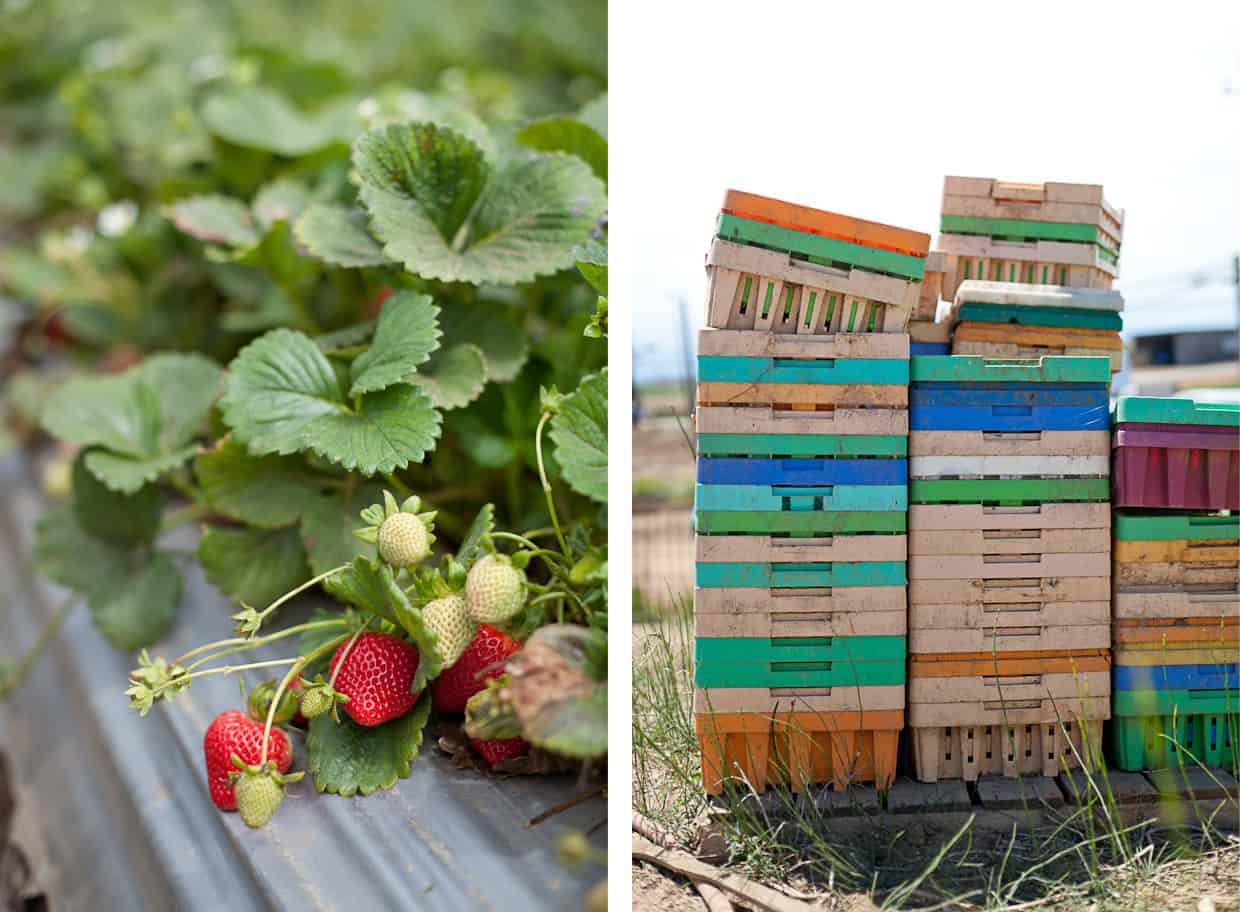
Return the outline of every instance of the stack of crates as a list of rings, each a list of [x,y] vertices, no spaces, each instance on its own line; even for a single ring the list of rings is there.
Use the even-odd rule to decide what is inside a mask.
[[[911,731],[916,777],[926,782],[983,775],[1055,775],[1079,756],[1096,756],[1110,705],[1110,649],[1109,366],[1107,359],[1052,356],[1033,361],[987,360],[978,356],[915,356],[911,359],[909,497],[909,650],[908,725]]]
[[[1123,215],[1103,199],[1102,186],[1064,183],[1018,184],[979,178],[946,177],[944,186],[939,245],[947,255],[942,294],[964,308],[954,318],[953,353],[1002,357],[1036,357],[1044,355],[1097,355],[1111,358],[1113,372],[1122,369],[1121,319],[1118,312],[1088,310],[1077,303],[1069,314],[1053,300],[1056,288],[1109,289],[1118,271]],[[1015,309],[993,289],[1017,285],[1043,289],[1046,303]],[[974,296],[960,296],[961,286],[971,281],[991,283],[988,287],[973,285]]]
[[[1240,406],[1197,403],[1189,399],[1121,397],[1115,407],[1114,466],[1114,704],[1110,738],[1114,762],[1123,770],[1191,767],[1199,763],[1230,768],[1234,761],[1240,715]]]
[[[929,236],[729,190],[708,261],[707,328],[700,333],[698,358],[694,708],[705,791],[717,795],[727,779],[740,779],[759,791],[779,782],[799,791],[814,783],[891,782],[905,713],[907,460],[909,340],[905,328],[916,303]]]

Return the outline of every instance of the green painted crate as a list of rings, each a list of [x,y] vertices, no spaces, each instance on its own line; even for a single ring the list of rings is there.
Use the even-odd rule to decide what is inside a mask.
[[[1015,505],[1060,502],[1106,502],[1110,499],[1109,478],[1038,478],[988,479],[909,479],[909,502],[916,504],[930,504],[947,503]]]
[[[1199,762],[1209,766],[1230,768],[1236,759],[1235,747],[1240,731],[1240,689],[1205,691],[1174,690],[1168,691],[1116,691],[1113,696],[1113,717],[1110,723],[1110,736],[1113,758],[1118,768],[1128,771],[1196,766]]]
[[[698,509],[696,513],[696,531],[700,534],[742,535],[746,534],[783,536],[805,538],[842,534],[873,533],[905,533],[907,529],[907,510],[879,511],[819,511],[797,512],[773,511],[706,511]]]
[[[1125,541],[1170,541],[1240,539],[1240,515],[1196,514],[1162,511],[1146,513],[1118,510],[1113,512],[1113,526],[1116,538]]]
[[[974,355],[923,355],[910,358],[910,378],[912,382],[1094,383],[1111,383],[1110,359],[1106,357],[1044,356],[1038,359],[990,359]]]
[[[815,262],[853,266],[866,270],[919,281],[923,278],[925,262],[923,258],[859,244],[721,213],[718,219],[716,231],[717,236],[726,240],[763,247],[809,258]]]
[[[1128,396],[1120,396],[1117,401],[1113,416],[1113,423],[1161,423],[1222,426],[1240,428],[1240,403],[1199,403],[1187,398],[1171,398]]]
[[[906,435],[789,434],[706,433],[698,435],[696,441],[697,455],[702,456],[718,456],[790,458],[907,457],[908,439]]]
[[[878,359],[856,358],[834,359],[804,359],[717,355],[698,355],[698,380],[702,382],[724,382],[810,384],[838,385],[845,384],[906,386],[909,381],[909,365],[906,359]]]
[[[870,586],[904,586],[907,582],[905,561],[863,561],[859,562],[815,562],[793,563],[735,562],[697,563],[696,568],[696,586],[709,588],[770,588],[774,589]]]
[[[1121,331],[1123,324],[1122,317],[1116,312],[1087,310],[1081,309],[1032,306],[1017,306],[975,303],[965,303],[955,312],[955,320],[963,322],[968,321],[1036,326],[1084,328]]]
[[[1102,242],[1103,235],[1098,225],[954,215],[942,214],[940,221],[940,229],[943,233],[976,235],[1015,240],[1048,240],[1095,244],[1112,255],[1118,252]]]
[[[901,636],[860,636],[856,637],[719,638],[698,638],[695,643],[695,684],[699,687],[816,687],[894,685],[906,683],[906,638]]]

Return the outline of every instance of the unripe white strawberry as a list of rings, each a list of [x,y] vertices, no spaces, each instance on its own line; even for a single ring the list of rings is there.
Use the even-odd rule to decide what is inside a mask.
[[[473,638],[476,625],[472,622],[466,598],[458,593],[435,599],[426,605],[423,612],[423,618],[428,628],[437,635],[441,660],[444,668],[450,667],[456,663]]]
[[[417,515],[403,512],[397,512],[383,520],[378,530],[377,543],[380,556],[388,564],[396,568],[408,567],[425,559],[430,553],[430,535],[425,525]]]
[[[525,572],[514,567],[508,557],[503,555],[488,554],[477,561],[469,571],[466,582],[466,596],[471,617],[476,623],[501,624],[513,618],[523,607],[526,599]]]

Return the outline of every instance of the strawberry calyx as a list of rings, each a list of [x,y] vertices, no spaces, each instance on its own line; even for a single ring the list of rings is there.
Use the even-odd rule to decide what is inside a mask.
[[[272,760],[260,765],[246,764],[235,752],[230,758],[237,771],[230,774],[230,781],[233,785],[237,808],[243,821],[252,828],[258,828],[268,823],[283,800],[287,786],[302,779],[305,771],[282,774]]]
[[[336,690],[320,676],[313,682],[305,687],[300,698],[300,713],[308,720],[314,719],[334,709],[337,704],[346,704],[349,700],[348,695]]]

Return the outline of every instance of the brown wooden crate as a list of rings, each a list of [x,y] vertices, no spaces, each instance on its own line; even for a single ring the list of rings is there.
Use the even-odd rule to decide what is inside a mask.
[[[907,334],[885,333],[844,333],[803,336],[786,336],[763,332],[716,329],[702,329],[698,335],[698,355],[711,355],[780,358],[830,359],[851,359],[858,358],[907,360],[909,356],[909,338]]]
[[[911,555],[908,562],[908,576],[910,580],[938,579],[959,580],[978,578],[1001,579],[1101,577],[1108,574],[1111,569],[1109,549],[1094,553],[1037,553],[1034,546],[1021,554],[983,554]],[[938,533],[942,535],[951,535],[956,533]]]
[[[821,405],[895,407],[908,408],[908,387],[896,385],[850,384],[771,383],[707,381],[698,383],[697,402],[701,406],[748,404],[780,406],[787,405],[815,407]]]
[[[951,337],[951,323],[935,323],[933,313],[925,317],[920,317],[916,320],[909,321],[908,330],[911,342],[941,343],[950,343]]]
[[[1055,625],[1069,627],[1109,624],[1111,620],[1111,605],[1109,601],[1100,600],[1088,602],[1036,602],[980,605],[963,603],[932,604],[910,603],[908,611],[908,629],[971,628],[988,631],[998,628],[1018,628]]]
[[[1177,587],[1223,587],[1240,582],[1240,561],[1235,560],[1214,562],[1197,561],[1189,562],[1137,562],[1117,560],[1114,566],[1114,579],[1118,592],[1134,588],[1158,586]]]
[[[1153,647],[1165,643],[1169,645],[1205,648],[1235,649],[1240,641],[1240,626],[1219,623],[1217,619],[1210,625],[1197,624],[1178,626],[1165,625],[1153,626],[1125,626],[1117,624],[1113,631],[1113,639],[1116,647],[1146,645]]]
[[[904,612],[907,604],[905,586],[882,586],[878,587],[845,587],[793,589],[699,587],[695,589],[694,608],[696,614],[795,613],[815,612],[824,613]]]
[[[1043,347],[1074,347],[1114,351],[1122,350],[1122,342],[1118,331],[1114,330],[1071,327],[1051,327],[979,322],[962,322],[957,325],[954,332],[954,341],[971,341],[1033,345]]]
[[[1011,700],[1001,704],[995,701],[978,701],[951,703],[910,704],[907,711],[909,728],[934,726],[949,727],[987,725],[1034,725],[1057,719],[1074,722],[1081,719],[1103,721],[1109,719],[1111,714],[1111,696],[1107,695],[1057,700]]]
[[[1240,559],[1240,542],[1234,539],[1200,540],[1179,539],[1175,540],[1154,540],[1150,541],[1116,540],[1113,549],[1115,562],[1145,562],[1230,563],[1234,566]]]
[[[1110,532],[1107,528],[1043,529],[1036,528],[1024,529],[931,531],[922,529],[908,534],[909,553],[920,556],[941,555],[1018,554],[1033,550],[1046,554],[1089,553],[1106,552],[1111,546]]]
[[[909,678],[907,699],[910,704],[937,704],[957,702],[993,703],[997,701],[1066,700],[1084,697],[1093,698],[1105,698],[1111,694],[1111,673],[1109,669],[1081,672],[1056,672],[996,675],[991,671],[986,673],[950,676],[918,676]]]
[[[1082,725],[1072,722],[1061,723],[1052,717],[1039,724],[958,726],[954,727],[931,726],[911,729],[916,778],[924,782],[936,782],[942,779],[962,779],[975,782],[982,775],[1002,775],[1009,778],[1038,775],[1053,776],[1078,765],[1078,756],[1094,763],[1101,757],[1102,724],[1094,722]]]
[[[1110,431],[1058,431],[992,432],[976,430],[950,431],[930,431],[916,430],[909,433],[909,456],[1065,456],[1082,457],[1110,455],[1111,447]]]
[[[727,189],[721,211],[738,216],[781,226],[795,230],[836,238],[852,243],[895,251],[924,259],[929,250],[930,238],[928,234],[738,190]]]
[[[997,655],[991,652],[966,654],[967,653],[910,654],[909,680],[918,677],[956,677],[972,675],[1013,675],[1046,674],[1059,672],[1076,673],[1110,669],[1111,660],[1109,650],[1096,649],[1075,651],[1020,651]]]
[[[837,562],[844,563],[878,561],[903,562],[907,557],[907,535],[837,535],[811,539],[764,536],[737,535],[700,536],[696,536],[696,561],[706,563],[725,562],[803,563],[812,562]]]
[[[1110,289],[1118,272],[1113,267],[1100,261],[1098,265],[1080,265],[1035,258],[1042,252],[1036,248],[1026,249],[1027,245],[990,245],[987,253],[981,256],[975,253],[964,255],[949,252],[944,273],[942,294],[944,299],[954,300],[960,285],[966,279],[964,265],[969,264],[970,278],[977,279],[979,266],[988,280],[992,275],[997,263],[1000,275],[1009,276],[1014,266],[1017,276],[1033,275],[1038,282],[1045,271],[1049,281],[1070,287],[1101,289]]]
[[[820,688],[723,688],[694,689],[694,713],[699,714],[722,713],[756,713],[768,716],[792,712],[815,713],[903,711],[905,707],[905,689],[903,685]]]
[[[906,632],[906,613],[902,610],[883,611],[868,609],[859,611],[773,611],[765,610],[731,613],[713,613],[695,612],[695,635],[699,637],[758,637],[762,638],[785,637],[904,636]]]
[[[936,580],[909,579],[909,602],[939,604],[946,603],[983,604],[1030,602],[1050,602],[1097,601],[1111,598],[1111,581],[1109,576],[1092,577],[1035,578],[1016,580],[1002,579]]]
[[[788,409],[774,409],[769,406],[702,406],[696,410],[695,425],[697,433],[787,434],[888,435],[908,435],[908,408],[836,408],[832,410],[809,411]]]
[[[1117,644],[1113,652],[1115,665],[1134,665],[1138,666],[1235,663],[1240,662],[1240,644],[1232,643],[1226,646],[1201,646],[1191,643],[1183,644],[1135,645]]]
[[[1216,617],[1240,613],[1240,585],[1233,587],[1211,591],[1201,591],[1162,587],[1139,590],[1116,591],[1113,599],[1114,617],[1122,618]]]
[[[909,649],[918,652],[944,652],[958,649],[962,652],[992,651],[1003,654],[1015,651],[1042,650],[1061,650],[1087,648],[1109,648],[1111,644],[1111,628],[1109,623],[1067,626],[1054,625],[982,628],[949,628],[943,627],[910,629],[908,636]]]
[[[965,530],[1085,529],[1111,529],[1111,509],[1108,503],[1051,503],[1025,506],[986,506],[975,504],[936,505],[911,504],[909,508],[908,525],[911,535],[916,531]]]

